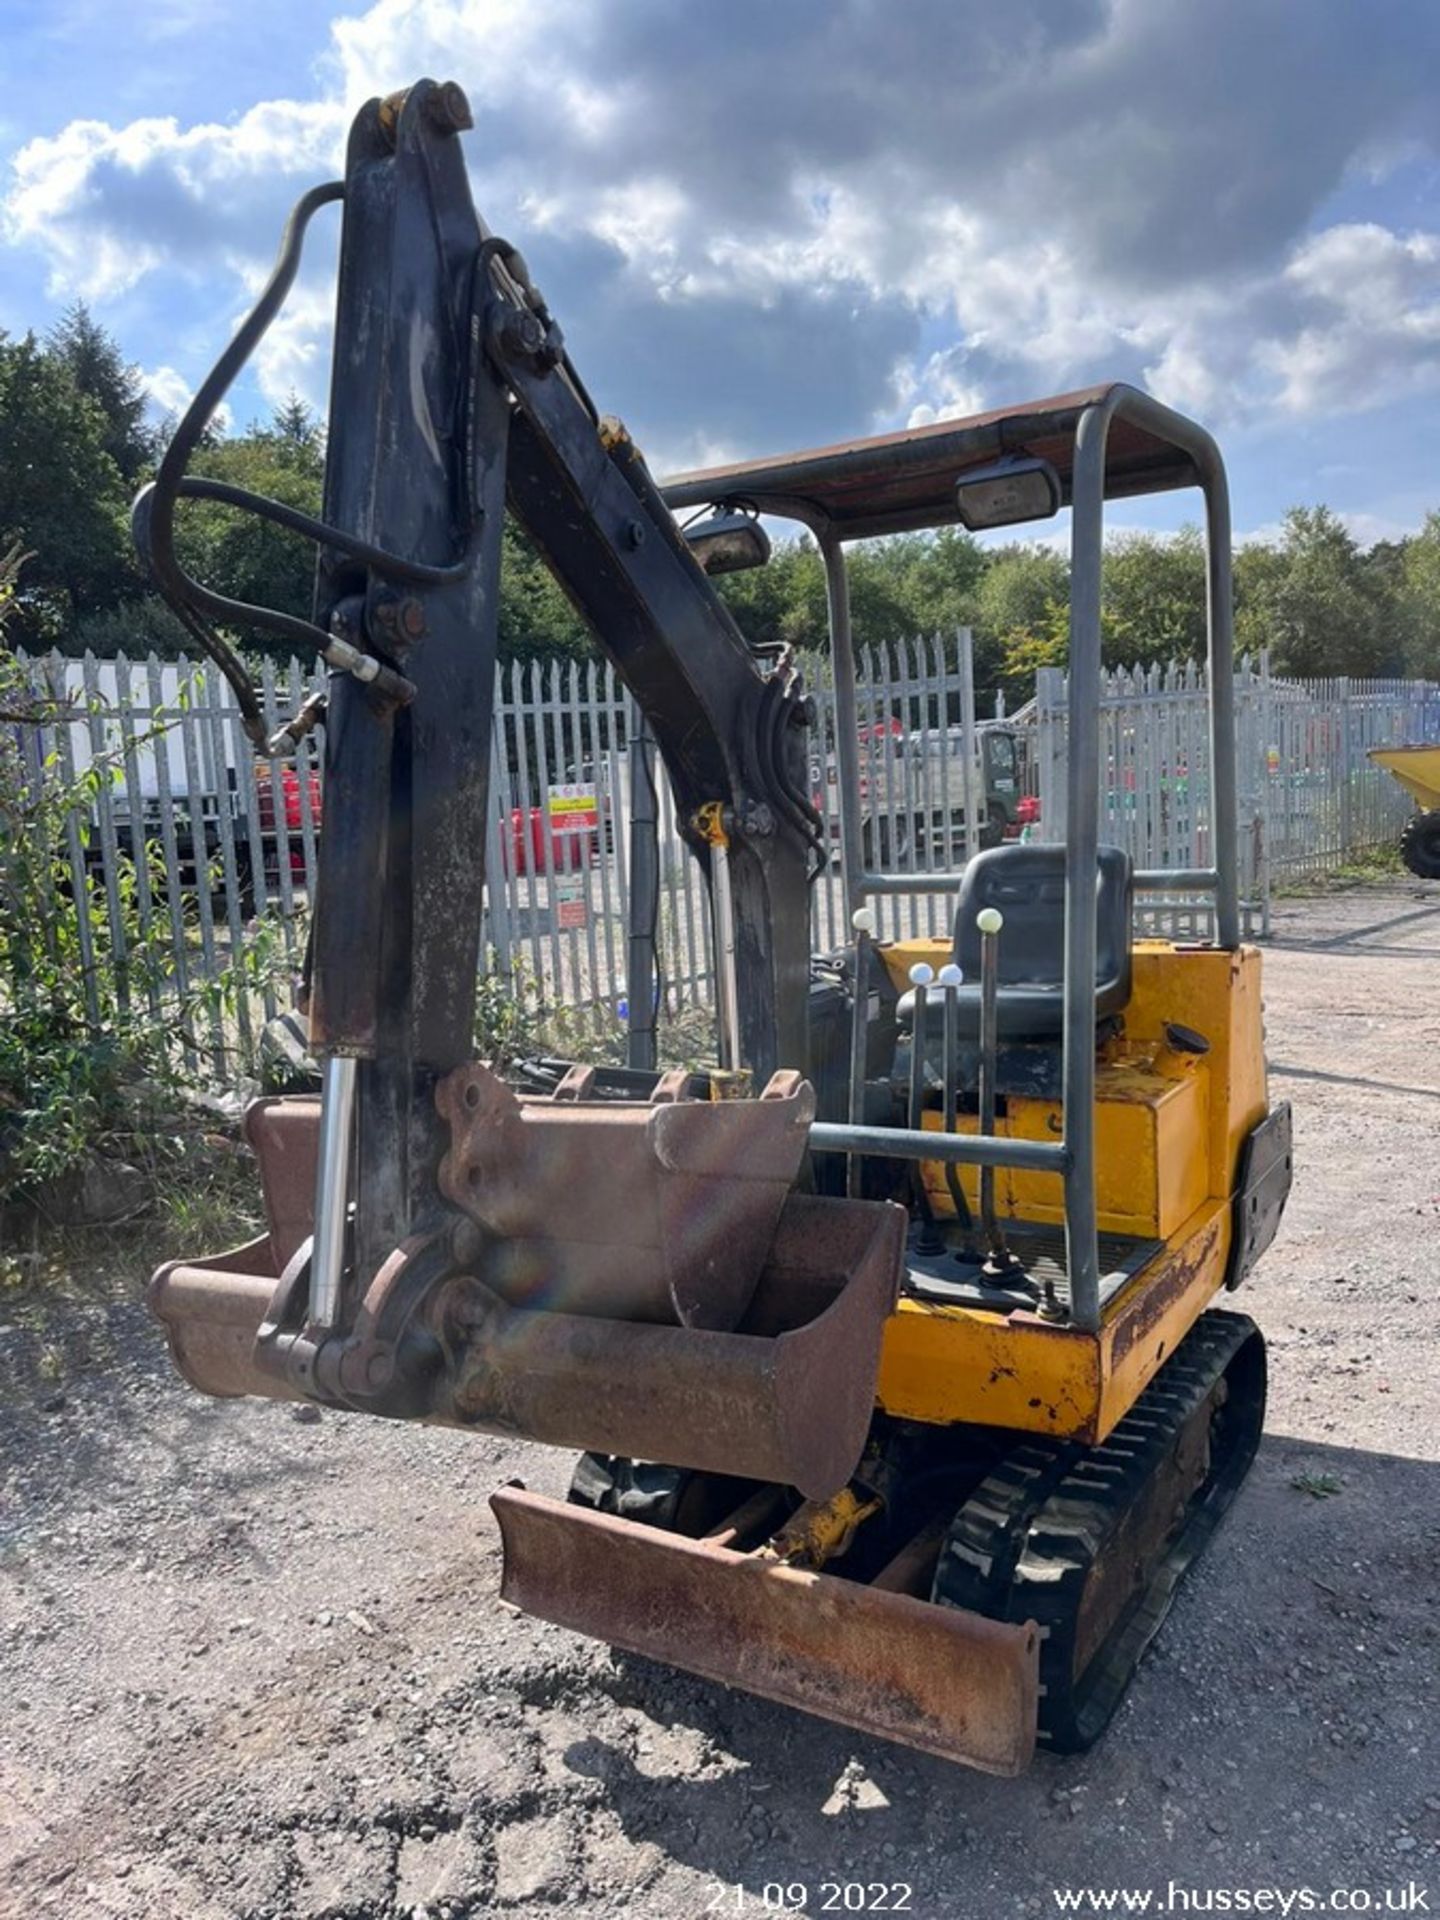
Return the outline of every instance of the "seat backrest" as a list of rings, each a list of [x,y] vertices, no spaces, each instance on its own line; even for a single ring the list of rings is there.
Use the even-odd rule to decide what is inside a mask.
[[[953,950],[967,982],[979,984],[980,938],[975,916],[986,907],[998,908],[1005,918],[999,946],[1000,987],[1059,987],[1063,980],[1065,847],[1061,845],[1013,845],[994,848],[977,854],[966,867],[957,904]],[[1131,858],[1120,848],[1100,847],[1097,874],[1097,992],[1123,984],[1128,998],[1133,884]]]

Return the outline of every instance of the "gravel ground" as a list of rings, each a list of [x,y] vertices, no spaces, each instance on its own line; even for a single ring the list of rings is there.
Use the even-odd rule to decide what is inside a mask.
[[[1294,1890],[1426,1890],[1440,1912],[1440,1609],[1440,1346],[1433,1281],[1440,1264],[1440,886],[1396,880],[1280,905],[1267,966],[1273,1089],[1296,1104],[1297,1177],[1286,1226],[1244,1299],[1270,1336],[1273,1390],[1264,1449],[1235,1510],[1184,1591],[1107,1739],[1087,1758],[1040,1761],[1020,1782],[993,1781],[638,1662],[501,1609],[488,1492],[509,1474],[559,1493],[570,1463],[535,1448],[256,1404],[203,1402],[169,1375],[117,1248],[101,1248],[49,1325],[13,1308],[1,1340],[0,1457],[5,1492],[0,1538],[0,1914],[175,1920],[463,1917],[563,1907],[582,1915],[678,1916],[762,1911],[767,1899],[823,1910],[973,1916],[1056,1913],[1059,1889],[1186,1890]]]

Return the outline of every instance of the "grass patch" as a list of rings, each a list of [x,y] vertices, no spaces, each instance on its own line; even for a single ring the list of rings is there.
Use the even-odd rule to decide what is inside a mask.
[[[1386,880],[1406,877],[1406,871],[1400,858],[1398,843],[1348,855],[1343,863],[1331,869],[1272,885],[1272,899],[1280,900],[1322,897],[1329,893],[1350,890]]]
[[[1344,1482],[1332,1473],[1303,1471],[1293,1476],[1290,1482],[1291,1489],[1307,1494],[1316,1499],[1323,1499],[1337,1495],[1342,1491]]]

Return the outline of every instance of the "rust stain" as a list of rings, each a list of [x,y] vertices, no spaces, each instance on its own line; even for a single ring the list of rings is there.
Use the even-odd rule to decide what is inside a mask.
[[[1185,1297],[1214,1258],[1221,1229],[1221,1219],[1217,1214],[1196,1234],[1144,1275],[1144,1286],[1133,1305],[1115,1323],[1111,1348],[1112,1365],[1116,1367],[1148,1336],[1178,1302]]]

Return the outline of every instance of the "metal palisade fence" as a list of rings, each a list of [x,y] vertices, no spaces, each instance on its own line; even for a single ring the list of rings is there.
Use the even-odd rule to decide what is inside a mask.
[[[23,781],[54,781],[81,794],[67,827],[65,853],[88,966],[126,971],[126,925],[168,948],[168,977],[178,998],[196,981],[217,978],[263,944],[271,962],[230,1011],[212,1010],[207,1044],[219,1072],[252,1066],[259,1029],[287,996],[285,971],[299,975],[324,816],[320,739],[307,735],[293,759],[257,759],[243,732],[231,688],[208,662],[21,656],[44,721],[13,727]],[[629,888],[630,747],[639,714],[607,663],[594,659],[512,663],[498,670],[486,849],[487,891],[480,963],[528,1007],[580,1009],[602,1030],[623,1020]],[[949,745],[963,705],[955,642],[934,638],[861,661],[860,705],[868,835],[902,868],[924,869],[932,850],[908,825],[926,809],[961,809],[962,776]],[[665,1011],[672,1018],[711,1001],[710,912],[700,872],[681,838],[667,781],[658,780],[661,891],[658,927]],[[811,751],[810,784],[838,856],[833,705],[822,675]],[[258,669],[263,708],[272,730],[323,682],[323,673],[294,659]],[[847,921],[835,862],[813,886],[815,944],[832,949],[845,943]],[[888,934],[940,929],[946,918],[943,902],[887,900],[881,916]],[[164,1016],[151,971],[147,987],[156,1017]]]
[[[201,1043],[221,1072],[252,1065],[259,1028],[286,995],[285,971],[299,972],[324,816],[319,741],[308,735],[294,760],[255,760],[226,682],[207,664],[50,655],[21,661],[47,717],[15,729],[21,779],[77,788],[64,849],[88,967],[125,969],[125,925],[139,926],[168,953],[167,979],[176,996],[264,949],[270,963],[228,1011],[212,1007]],[[594,659],[507,664],[497,675],[481,966],[529,1009],[576,1009],[600,1032],[619,1032],[626,1000],[631,752],[638,714],[607,663]],[[1064,675],[1042,671],[1035,701],[1015,716],[966,729],[968,648],[938,635],[859,657],[860,809],[866,863],[904,872],[957,868],[968,847],[966,799],[977,808],[976,833],[1064,837]],[[1417,683],[1278,683],[1262,662],[1241,664],[1237,685],[1244,891],[1263,925],[1274,878],[1318,871],[1397,837],[1407,808],[1401,791],[1364,757],[1367,746],[1440,737],[1440,690]],[[1111,674],[1103,691],[1102,836],[1148,867],[1211,864],[1204,679],[1190,668]],[[711,1002],[709,903],[662,777],[658,785],[663,1016],[674,1018]],[[849,934],[839,873],[834,707],[825,667],[809,663],[816,713],[809,783],[834,855],[812,887],[814,943],[819,951],[843,947]],[[948,932],[951,903],[933,894],[876,901],[881,937]],[[266,717],[276,727],[321,680],[316,671],[296,661],[264,663],[259,676]],[[1179,900],[1159,904],[1163,931],[1197,932],[1204,910]],[[157,1018],[166,1010],[152,974],[146,986]]]
[[[1396,680],[1279,680],[1263,655],[1237,663],[1235,688],[1241,891],[1251,929],[1267,935],[1273,885],[1327,872],[1355,858],[1394,845],[1411,808],[1399,786],[1366,756],[1370,747],[1440,740],[1440,683]],[[1111,671],[1101,685],[1101,840],[1127,850],[1140,868],[1179,868],[1212,866],[1207,693],[1204,672],[1190,665]],[[1066,680],[1062,671],[1046,668],[1037,675],[1033,759],[1042,839],[1064,839],[1066,811]],[[1177,898],[1146,903],[1158,931],[1204,933],[1209,910]]]

